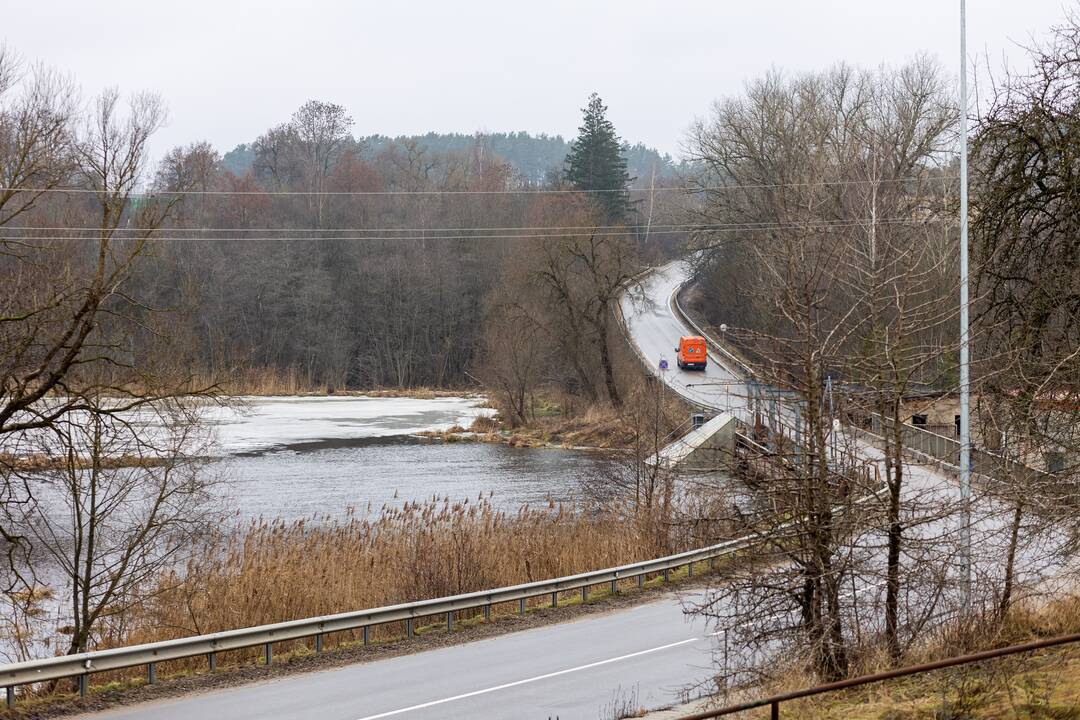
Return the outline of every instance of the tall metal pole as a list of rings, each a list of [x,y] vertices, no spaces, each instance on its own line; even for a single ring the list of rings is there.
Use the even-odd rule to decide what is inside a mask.
[[[971,601],[972,571],[971,538],[970,395],[968,291],[968,194],[967,171],[967,112],[968,108],[966,46],[966,0],[960,0],[960,114],[960,326],[960,481],[962,524],[960,535],[961,543],[961,587],[965,614],[970,609]]]

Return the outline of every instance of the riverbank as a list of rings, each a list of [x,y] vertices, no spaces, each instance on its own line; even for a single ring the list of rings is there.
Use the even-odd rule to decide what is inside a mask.
[[[459,397],[479,394],[481,389],[474,385],[463,385],[456,387],[375,387],[363,388],[347,387],[344,383],[316,382],[298,368],[244,368],[231,371],[224,379],[220,373],[198,372],[191,378],[190,388],[216,388],[217,394],[229,396],[348,396],[429,398],[440,397]]]
[[[501,413],[479,417],[467,428],[459,426],[440,431],[417,433],[422,436],[449,442],[469,441],[502,443],[513,447],[609,450],[632,450],[655,445],[658,438],[662,441],[686,423],[687,409],[681,400],[673,396],[660,397],[653,393],[645,393],[646,388],[631,393],[626,403],[617,408],[605,403],[595,403],[581,407],[573,403],[561,402],[557,397],[541,396],[535,404],[528,422],[517,426],[507,423]]]
[[[14,472],[38,472],[64,470],[71,471],[81,471],[93,468],[100,470],[112,470],[139,467],[146,468],[163,466],[169,462],[164,458],[135,455],[123,455],[93,459],[85,456],[76,456],[70,457],[62,455],[57,456],[38,453],[23,455],[16,455],[8,453],[0,453],[0,465]]]
[[[497,443],[520,448],[554,448],[578,450],[624,450],[632,447],[636,436],[632,425],[616,412],[599,410],[582,416],[567,418],[547,418],[528,425],[513,427],[500,422],[495,418],[479,417],[467,428],[456,426],[444,431],[427,431],[416,434],[421,437],[448,442],[480,442]]]

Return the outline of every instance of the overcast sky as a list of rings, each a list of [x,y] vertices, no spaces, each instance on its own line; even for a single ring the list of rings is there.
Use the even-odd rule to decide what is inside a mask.
[[[795,71],[820,68],[841,60],[864,66],[901,63],[919,52],[933,53],[953,68],[958,62],[959,0],[709,0],[700,2],[556,0],[539,2],[382,0],[378,2],[187,0],[181,2],[57,0],[30,3],[0,0],[0,38],[27,59],[42,60],[75,75],[87,98],[106,86],[159,91],[170,106],[170,122],[154,143],[158,154],[174,145],[207,139],[224,151],[285,120],[304,100],[316,98],[344,104],[355,119],[354,133],[411,134],[429,131],[524,130],[574,136],[588,93],[599,91],[621,136],[677,154],[687,126],[717,98],[738,92],[745,80],[775,67]],[[1071,0],[968,0],[970,52],[1023,59],[1015,43],[1026,43],[1063,18]]]

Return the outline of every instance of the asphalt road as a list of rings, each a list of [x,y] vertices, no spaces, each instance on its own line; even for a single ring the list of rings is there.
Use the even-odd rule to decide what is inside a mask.
[[[672,307],[674,293],[686,279],[688,267],[684,260],[667,264],[644,277],[639,285],[621,297],[621,310],[632,341],[645,363],[678,393],[692,403],[712,409],[737,412],[746,406],[746,394],[744,384],[710,350],[708,363],[705,370],[680,370],[677,366],[675,349],[680,336],[691,333],[678,319]],[[663,371],[658,370],[662,359],[667,361],[668,369]]]
[[[655,708],[675,703],[686,685],[709,678],[713,641],[702,622],[684,614],[682,603],[673,595],[663,600],[605,614],[420,653],[153,703],[140,704],[85,716],[101,719],[187,720],[191,718],[362,720],[400,717],[404,720],[465,719],[476,720],[514,718],[544,720],[548,718],[598,720],[615,700],[635,694],[640,706]]]

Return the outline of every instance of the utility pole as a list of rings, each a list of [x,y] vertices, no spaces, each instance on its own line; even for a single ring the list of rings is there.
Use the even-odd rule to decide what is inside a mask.
[[[972,575],[971,530],[971,469],[969,335],[968,300],[968,200],[967,165],[967,112],[968,108],[966,46],[966,0],[960,0],[960,183],[960,366],[960,483],[962,523],[960,530],[961,550],[961,585],[963,609],[966,615],[971,607]]]

